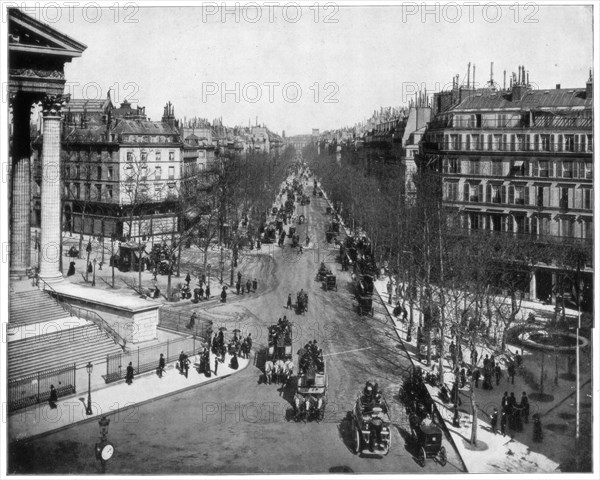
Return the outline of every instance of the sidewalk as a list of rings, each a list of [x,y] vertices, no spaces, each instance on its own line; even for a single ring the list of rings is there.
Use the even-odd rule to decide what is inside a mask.
[[[527,473],[560,472],[560,464],[573,459],[575,437],[572,433],[574,420],[575,383],[572,379],[557,375],[558,384],[553,384],[551,379],[546,380],[546,392],[551,392],[552,401],[538,403],[530,398],[530,414],[539,413],[542,417],[544,443],[532,443],[532,423],[525,424],[522,433],[507,429],[506,436],[492,432],[489,422],[489,415],[495,406],[501,412],[501,397],[505,391],[514,392],[518,403],[524,390],[529,395],[536,392],[531,385],[536,379],[516,375],[514,384],[507,384],[506,358],[489,349],[478,346],[479,364],[486,355],[494,355],[503,368],[503,375],[498,386],[494,385],[494,390],[474,389],[474,400],[478,407],[477,448],[470,446],[472,423],[468,385],[460,391],[462,405],[459,409],[460,417],[459,428],[452,425],[453,413],[451,404],[444,404],[439,398],[439,387],[426,386],[466,468],[469,473]],[[393,306],[388,304],[387,284],[389,277],[385,276],[375,282],[375,288],[394,324],[396,331],[414,366],[420,366],[425,373],[433,370],[419,361],[416,354],[416,329],[420,311],[413,309],[415,323],[411,342],[406,341],[407,327],[393,313]],[[591,424],[591,373],[588,369],[580,378],[581,401],[588,409],[582,413],[581,424]],[[544,318],[551,318],[555,307],[531,301],[522,300],[521,313],[525,317],[531,309]],[[445,336],[444,382],[450,392],[454,378],[447,351],[451,338]],[[539,369],[539,352],[523,350],[523,371]],[[464,360],[470,359],[470,350],[464,344],[462,348]],[[547,369],[554,378],[554,367],[549,359]],[[577,312],[567,309],[565,313],[569,316],[576,316]],[[341,220],[341,225],[347,235],[352,234]],[[516,351],[516,346],[507,344],[507,350]],[[439,361],[431,363],[437,368]],[[324,190],[324,198],[330,203]],[[555,367],[558,374],[558,359]],[[542,372],[537,371],[538,379]]]
[[[87,395],[85,388],[75,395],[69,397],[59,398],[56,409],[51,409],[47,403],[39,404],[10,414],[8,420],[7,441],[12,442],[47,434],[70,427],[77,424],[98,419],[104,415],[121,415],[124,421],[134,421],[137,414],[136,406],[228,377],[246,368],[250,364],[250,359],[239,358],[239,370],[234,370],[229,367],[230,356],[226,355],[224,363],[219,363],[217,375],[214,375],[214,355],[210,355],[211,378],[199,373],[192,367],[186,379],[175,367],[175,363],[168,364],[161,380],[153,371],[135,377],[132,385],[128,385],[123,381],[92,390],[92,405],[93,415],[86,415]]]
[[[439,399],[439,388],[427,384],[428,391],[446,425],[469,473],[526,473],[559,472],[559,465],[567,461],[573,451],[568,447],[574,443],[574,437],[570,432],[571,428],[548,428],[567,425],[565,420],[574,418],[574,401],[575,381],[558,376],[558,385],[552,383],[555,373],[555,358],[546,353],[549,358],[547,368],[548,377],[545,391],[551,393],[552,400],[545,402],[537,402],[530,397],[530,415],[540,413],[544,429],[544,443],[533,443],[532,423],[526,424],[520,433],[507,428],[505,436],[493,433],[488,422],[494,406],[501,412],[501,397],[505,391],[514,392],[518,403],[524,390],[530,396],[538,390],[532,388],[531,383],[539,380],[540,372],[533,378],[529,375],[517,375],[513,384],[508,382],[505,357],[490,349],[478,346],[479,364],[486,355],[494,355],[502,367],[502,375],[499,386],[494,380],[493,390],[474,389],[474,399],[478,407],[477,448],[470,445],[472,425],[469,386],[460,390],[462,405],[459,409],[460,417],[460,428],[452,425],[453,403],[445,404]],[[417,359],[416,334],[413,330],[412,342],[406,342],[407,326],[393,315],[393,307],[388,304],[387,278],[375,281],[375,287],[391,318],[413,364],[422,368],[425,373],[433,370]],[[450,392],[454,381],[454,375],[449,360],[448,346],[451,339],[445,336],[444,382]],[[539,369],[539,352],[523,350],[523,372]],[[589,370],[581,377],[582,393],[582,403],[591,392]],[[470,357],[470,350],[463,344],[463,357],[466,361]],[[414,309],[415,329],[418,324],[418,310]],[[518,347],[508,344],[507,348],[513,352]],[[431,366],[438,367],[439,361],[434,361]]]

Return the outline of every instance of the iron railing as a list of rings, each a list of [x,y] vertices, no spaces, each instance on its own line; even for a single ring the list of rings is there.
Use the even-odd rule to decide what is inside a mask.
[[[8,399],[8,411],[10,412],[36,404],[48,401],[50,396],[50,386],[54,385],[59,398],[65,396],[76,393],[76,364],[37,372],[18,379],[9,379],[7,391]]]
[[[125,378],[127,367],[131,361],[135,374],[140,374],[158,369],[160,354],[164,355],[166,363],[172,362],[178,359],[181,351],[188,355],[194,355],[203,342],[201,337],[191,336],[184,337],[158,344],[114,354],[108,354],[106,358],[106,374],[104,377],[106,383],[118,381]]]

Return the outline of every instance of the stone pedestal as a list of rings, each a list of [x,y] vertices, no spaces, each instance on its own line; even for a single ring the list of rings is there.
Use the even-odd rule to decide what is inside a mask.
[[[40,277],[48,283],[62,282],[63,278],[60,268],[61,234],[61,195],[60,172],[60,124],[61,120],[60,113],[66,99],[61,95],[47,97],[42,101],[43,107],[43,137],[42,160],[41,211],[41,240],[40,263]]]

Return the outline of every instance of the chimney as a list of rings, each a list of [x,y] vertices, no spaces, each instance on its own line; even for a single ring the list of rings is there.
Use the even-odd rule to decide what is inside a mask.
[[[586,99],[593,99],[593,79],[592,70],[590,69],[588,81],[586,83]]]
[[[506,90],[506,70],[503,71],[504,75],[503,86],[503,90]]]
[[[468,65],[467,82],[467,89],[471,88],[470,87],[470,76],[471,64],[469,61]]]
[[[558,91],[561,87],[561,84],[556,84],[556,88]]]
[[[475,64],[473,64],[473,88],[476,88],[475,77]]]

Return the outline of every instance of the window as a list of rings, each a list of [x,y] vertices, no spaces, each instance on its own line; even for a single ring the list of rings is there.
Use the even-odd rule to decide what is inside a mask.
[[[147,155],[148,155],[146,151],[142,151],[140,157],[142,162],[147,162]]]
[[[514,219],[513,228],[514,233],[526,233],[527,225],[527,221],[526,216],[522,215],[516,215]]]
[[[493,137],[493,145],[492,149],[495,150],[502,150],[502,135],[500,134],[494,134]]]
[[[175,174],[175,170],[174,166],[169,166],[169,178],[170,180],[174,179]]]
[[[147,179],[147,167],[145,164],[141,169],[141,180],[144,181]]]
[[[75,178],[79,179],[81,174],[81,170],[79,165],[78,165],[76,166],[75,167]]]
[[[495,176],[503,176],[503,163],[500,159],[500,161],[492,161],[492,175]]]
[[[569,208],[569,199],[572,198],[572,194],[570,194],[570,188],[566,187],[562,187],[561,189],[560,187],[560,193],[561,193],[559,201],[559,207],[561,210],[565,210]]]
[[[476,160],[471,159],[470,161],[469,159],[469,174],[474,175],[480,175],[480,163],[478,159]]]
[[[524,205],[528,203],[526,196],[528,196],[528,187],[521,186],[517,186],[516,185],[514,195],[515,193],[515,204],[520,205]]]
[[[593,179],[593,173],[592,166],[592,162],[584,162],[584,166],[585,176],[586,179]]]
[[[534,167],[534,176],[543,177],[547,178],[548,176],[549,178],[549,162],[546,160],[538,160]]]
[[[567,237],[573,237],[574,232],[573,231],[574,223],[572,219],[568,218],[562,218],[559,222],[560,232],[560,236]]]
[[[80,199],[81,191],[80,184],[78,183],[76,184],[75,185],[75,199]]]
[[[444,160],[443,167],[444,173],[460,173],[459,162],[457,158],[445,158]]]
[[[526,151],[527,149],[527,139],[526,135],[517,135],[517,149],[520,151]]]
[[[593,197],[593,193],[592,189],[588,188],[583,188],[582,191],[582,205],[583,209],[587,209],[589,210],[593,209],[593,203],[592,201]]]
[[[449,182],[445,184],[446,186],[446,200],[449,201],[457,201],[458,199],[458,183],[454,182]]]
[[[102,179],[102,168],[101,166],[97,166],[97,179]]]
[[[113,167],[107,167],[107,179],[110,180],[113,178]]]
[[[160,180],[162,176],[162,170],[160,166],[156,166],[155,169],[155,178],[156,180]]]
[[[565,135],[564,138],[564,142],[565,142],[564,146],[564,150],[567,151],[571,152],[575,151],[575,140],[574,135]]]
[[[588,152],[592,152],[593,150],[593,135],[587,135],[586,142],[586,151]]]
[[[95,187],[96,193],[95,191],[96,199],[99,200],[102,198],[102,185],[100,184],[96,184]]]
[[[536,205],[537,207],[541,207],[545,206],[544,195],[544,189],[548,187],[537,187],[536,198]]]
[[[155,161],[160,162],[161,160],[161,151],[159,150],[158,149],[155,153]]]
[[[583,238],[592,239],[593,237],[593,222],[588,220],[584,220],[582,223],[582,236]]]
[[[112,199],[113,197],[113,186],[111,185],[107,185],[106,188],[107,197],[108,199]]]
[[[526,176],[528,173],[528,164],[526,161],[522,160],[514,160],[512,164],[511,171],[511,173],[515,176]]]
[[[541,134],[540,137],[540,145],[539,149],[542,151],[550,151],[550,135],[548,134]]]
[[[563,160],[562,163],[562,178],[573,178],[573,162]]]
[[[133,152],[129,151],[128,153],[127,151],[127,162],[132,162],[133,160]]]
[[[88,183],[86,183],[84,189],[85,200],[90,200],[91,192],[91,185]]]
[[[169,154],[169,161],[174,161],[175,159],[175,153],[174,151],[170,151]]]
[[[494,203],[501,203],[501,186],[497,185],[492,185],[491,188],[491,202]]]
[[[162,186],[158,185],[156,187],[155,185],[154,194],[156,199],[161,199],[162,195]]]

